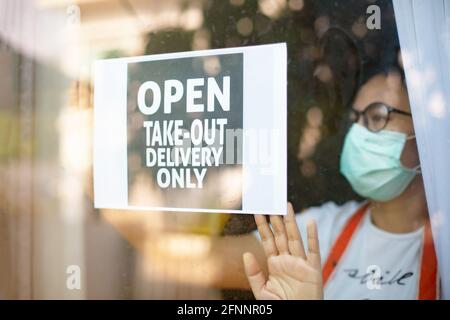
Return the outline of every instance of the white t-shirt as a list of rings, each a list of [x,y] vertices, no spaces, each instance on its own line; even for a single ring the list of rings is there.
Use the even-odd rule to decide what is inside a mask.
[[[325,287],[324,295],[325,299],[417,299],[418,288],[420,265],[419,267],[423,238],[423,227],[413,232],[404,234],[395,234],[384,231],[378,228],[371,222],[370,209],[368,209],[359,228],[355,232],[338,264]],[[317,221],[322,264],[324,264],[334,243],[348,220],[356,211],[362,203],[351,201],[339,206],[332,202],[328,202],[319,207],[312,207],[295,216],[306,248],[306,222],[311,218]]]

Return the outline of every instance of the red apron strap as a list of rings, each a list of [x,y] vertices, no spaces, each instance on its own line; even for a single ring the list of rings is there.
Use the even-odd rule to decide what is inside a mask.
[[[418,300],[433,300],[438,299],[438,281],[437,258],[436,256],[430,221],[428,221],[425,226],[424,231],[423,244],[420,271],[419,281]]]
[[[369,205],[369,201],[368,203],[363,204],[350,219],[345,226],[343,230],[335,241],[322,270],[323,285],[324,287],[332,274],[340,259],[344,253],[355,231],[362,220],[365,212]]]
[[[423,245],[419,278],[418,299],[421,300],[431,300],[438,299],[439,295],[439,281],[436,255],[430,222],[428,221],[425,226],[424,230]],[[342,231],[334,243],[322,270],[323,282],[324,288],[327,283],[349,244],[354,233],[361,222],[364,215],[369,205],[368,201],[360,207],[347,223]]]

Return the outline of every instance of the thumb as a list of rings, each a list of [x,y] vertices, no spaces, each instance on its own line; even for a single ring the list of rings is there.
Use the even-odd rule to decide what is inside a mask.
[[[243,259],[245,271],[248,280],[251,288],[256,299],[259,299],[262,290],[266,282],[265,277],[255,257],[252,253],[247,252],[243,254]]]

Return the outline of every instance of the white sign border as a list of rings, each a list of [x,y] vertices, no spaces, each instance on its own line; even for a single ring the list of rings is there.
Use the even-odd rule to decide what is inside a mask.
[[[222,213],[255,214],[272,214],[285,215],[287,210],[287,73],[286,43],[231,48],[204,50],[102,60],[94,61],[94,141],[93,146],[94,164],[94,207],[124,210]],[[248,163],[245,141],[243,147],[243,176],[244,184],[242,196],[242,210],[134,206],[128,205],[127,139],[127,63],[225,54],[243,53],[243,71],[244,75],[243,127],[248,129],[278,130],[281,145],[272,146],[276,152],[273,159],[272,174],[264,177],[256,171],[264,170],[261,165]],[[248,116],[253,111],[249,108],[263,108],[270,105],[269,110],[258,111],[258,118]],[[262,72],[271,75],[279,82],[269,81]],[[271,179],[272,190],[265,188],[268,184],[267,179]],[[271,199],[271,206],[261,199]],[[256,73],[261,76],[249,78]],[[100,85],[107,82],[112,86]],[[274,110],[273,104],[280,106]],[[264,48],[264,57],[260,54]],[[266,63],[272,59],[272,63]]]

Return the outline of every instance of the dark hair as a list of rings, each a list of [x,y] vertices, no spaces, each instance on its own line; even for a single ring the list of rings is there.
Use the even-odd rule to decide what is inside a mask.
[[[357,62],[357,69],[354,73],[352,81],[355,84],[350,95],[349,101],[354,100],[358,90],[373,77],[378,74],[382,74],[386,75],[391,72],[397,72],[401,77],[403,84],[405,80],[404,70],[399,63],[400,46],[397,38],[385,45],[381,44],[379,39],[375,38],[368,40],[357,40],[346,30],[339,26],[332,26],[319,38],[319,46],[321,54],[323,58],[335,51],[340,44],[345,43],[347,47]],[[379,46],[381,51],[377,58],[370,58],[362,52],[362,47],[368,43]],[[338,79],[344,82],[350,79]]]
[[[353,86],[347,100],[353,100],[359,88],[363,83],[363,79],[362,56],[356,42],[350,34],[344,29],[339,26],[331,26],[322,36],[319,41],[320,54],[323,60],[328,60],[327,55],[334,55],[338,47],[340,47],[347,51],[356,62],[356,69],[353,75],[349,75],[354,77],[351,79],[346,79],[350,73],[345,72],[344,74],[341,73],[343,79],[339,79],[339,82],[345,82],[352,81]],[[338,74],[340,73],[333,69],[333,74]]]

